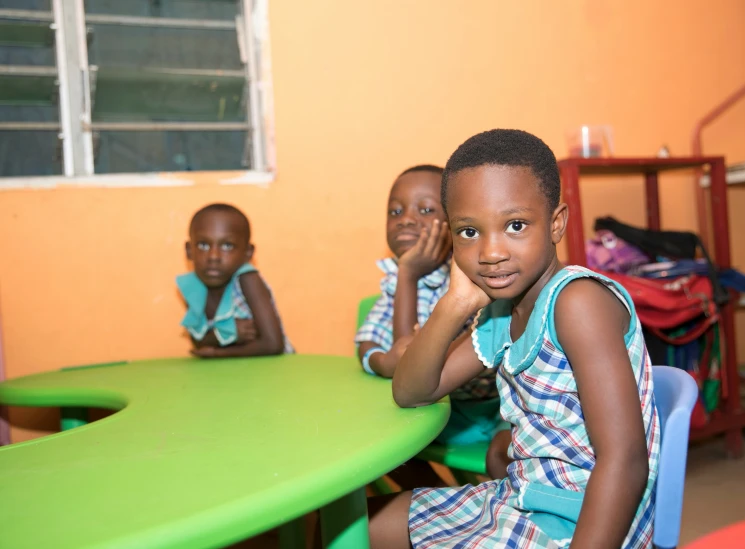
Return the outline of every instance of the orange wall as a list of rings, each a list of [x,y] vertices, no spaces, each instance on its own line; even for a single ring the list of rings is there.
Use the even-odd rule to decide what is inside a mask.
[[[7,376],[13,377],[74,364],[186,354],[188,345],[177,324],[183,312],[174,285],[174,276],[187,268],[182,249],[190,213],[209,201],[230,201],[245,210],[253,223],[259,268],[274,289],[288,334],[300,352],[351,353],[356,301],[377,290],[379,276],[373,261],[386,252],[383,230],[386,195],[394,175],[412,163],[444,163],[456,146],[471,134],[492,127],[519,127],[538,134],[562,157],[566,152],[564,130],[583,123],[606,123],[614,126],[617,155],[651,155],[664,143],[676,154],[689,154],[690,132],[697,118],[745,80],[745,4],[739,0],[719,0],[708,5],[673,1],[551,2],[408,0],[290,2],[279,0],[270,5],[279,176],[268,188],[215,185],[218,174],[186,174],[195,187],[118,189],[68,188],[0,192],[0,295]],[[588,231],[596,215],[611,214],[632,223],[644,222],[641,181],[621,179],[583,184],[585,221]],[[663,178],[663,223],[670,228],[693,228],[695,214],[689,175]],[[745,160],[742,132],[745,110],[744,104],[704,134],[706,153],[726,153],[733,160]],[[13,410],[14,440],[21,440],[50,428],[50,414]],[[745,269],[745,243],[733,250],[739,267]],[[736,209],[745,205],[744,189],[731,192]],[[745,222],[739,218],[731,224],[742,235]]]

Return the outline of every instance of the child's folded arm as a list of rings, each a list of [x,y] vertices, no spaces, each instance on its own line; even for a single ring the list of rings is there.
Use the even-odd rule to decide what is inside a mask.
[[[226,346],[219,346],[213,347],[207,346],[199,347],[192,351],[192,354],[204,358],[221,358],[236,357],[259,356],[259,354],[254,352],[249,343],[239,343]],[[260,353],[264,355],[269,353]]]
[[[208,347],[219,347],[219,342],[213,330],[209,330],[201,340],[197,339],[192,335],[191,338],[194,348],[197,349]]]
[[[555,310],[555,321],[557,337],[572,367],[576,381],[589,437],[595,452],[596,461],[589,479],[571,547],[599,549],[620,547],[630,528],[648,481],[649,469],[645,432],[638,390],[624,339],[629,323],[629,314],[618,299],[607,289],[592,280],[579,280],[569,284],[558,297]]]
[[[451,350],[451,344],[474,311],[457,306],[455,300],[449,300],[447,293],[436,306],[430,318],[413,339],[399,361],[393,377],[393,398],[400,407],[414,407],[430,404],[437,401],[476,376],[483,371],[483,365],[479,360],[468,337],[461,338],[455,348]]]
[[[241,289],[248,305],[252,312],[257,336],[253,340],[221,349],[230,354],[222,356],[254,356],[282,354],[284,347],[284,339],[278,314],[273,303],[269,289],[256,271],[242,274],[239,279]]]

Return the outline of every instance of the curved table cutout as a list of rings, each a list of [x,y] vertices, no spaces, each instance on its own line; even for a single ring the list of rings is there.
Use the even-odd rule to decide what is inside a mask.
[[[93,406],[122,410],[111,416],[79,428],[0,449],[0,546],[90,549],[136,547],[198,549],[228,545],[284,523],[355,491],[415,455],[438,435],[449,417],[448,401],[417,409],[399,409],[392,401],[389,381],[363,374],[354,358],[306,355],[287,355],[278,357],[209,360],[179,359],[144,361],[100,368],[60,371],[10,380],[0,384],[0,403],[23,406]]]

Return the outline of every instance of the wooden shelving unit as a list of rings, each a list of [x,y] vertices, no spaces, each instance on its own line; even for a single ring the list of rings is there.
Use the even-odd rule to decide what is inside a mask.
[[[727,204],[727,181],[724,157],[704,157],[652,158],[571,158],[559,161],[563,195],[570,212],[569,223],[567,229],[569,260],[571,264],[586,265],[585,244],[579,188],[579,180],[581,175],[621,175],[638,174],[643,176],[645,181],[646,215],[648,229],[661,229],[658,184],[658,174],[663,171],[708,167],[708,177],[711,195],[711,214],[715,237],[714,244],[714,257],[718,267],[725,269],[731,267],[729,226]],[[741,457],[743,453],[742,429],[745,425],[745,416],[740,403],[740,380],[737,364],[734,323],[734,311],[738,301],[737,296],[733,294],[733,299],[721,308],[721,317],[723,362],[721,371],[723,393],[719,409],[712,414],[709,423],[701,429],[692,429],[691,438],[695,440],[725,433],[728,453],[733,457]]]

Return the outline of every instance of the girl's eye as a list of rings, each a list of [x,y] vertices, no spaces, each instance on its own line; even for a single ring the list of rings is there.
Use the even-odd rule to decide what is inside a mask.
[[[435,209],[433,208],[427,207],[423,207],[425,208],[420,208],[420,213],[424,215],[434,213]]]
[[[221,247],[222,250],[225,251],[230,251],[234,249],[234,244],[230,243],[223,243]]]
[[[526,225],[524,222],[520,221],[513,221],[508,224],[507,231],[509,233],[519,233],[523,231]]]
[[[210,247],[208,243],[204,242],[198,242],[197,244],[197,248],[202,251],[208,251]]]
[[[477,237],[479,232],[474,229],[469,227],[470,228],[465,228],[459,231],[459,233],[458,233],[462,238],[467,239],[473,239]]]
[[[399,208],[395,208],[397,209],[390,209],[389,212],[389,216],[394,217],[400,215],[402,212],[403,211]]]

